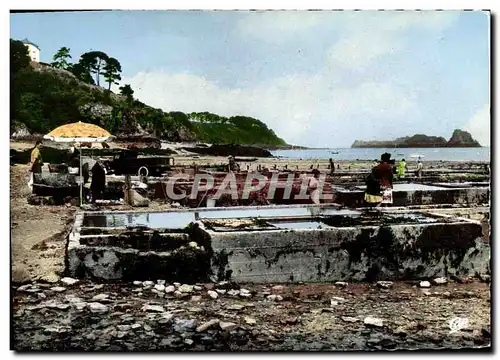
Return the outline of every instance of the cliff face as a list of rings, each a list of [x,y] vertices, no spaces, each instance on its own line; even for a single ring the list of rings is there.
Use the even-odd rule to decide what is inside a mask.
[[[457,129],[456,129],[448,142],[444,137],[429,136],[422,134],[417,134],[410,137],[397,138],[396,140],[382,141],[365,141],[357,140],[352,144],[351,148],[389,148],[393,147],[406,148],[449,147],[482,147],[477,141],[473,139],[470,133]]]

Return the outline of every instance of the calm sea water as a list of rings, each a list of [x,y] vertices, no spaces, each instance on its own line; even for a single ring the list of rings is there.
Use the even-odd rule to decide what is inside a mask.
[[[425,161],[490,161],[490,147],[483,147],[481,148],[420,148],[392,149],[376,148],[343,148],[319,149],[276,150],[271,152],[275,156],[290,159],[327,159],[331,158],[334,160],[372,160],[379,159],[382,153],[387,152],[391,154],[391,158],[398,160],[404,158],[408,161],[417,159],[411,155],[423,155],[422,160]]]

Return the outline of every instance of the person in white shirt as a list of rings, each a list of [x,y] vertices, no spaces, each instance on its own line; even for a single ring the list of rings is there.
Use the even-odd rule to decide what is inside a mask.
[[[422,176],[423,165],[422,163],[419,158],[417,165],[417,175],[420,179]]]

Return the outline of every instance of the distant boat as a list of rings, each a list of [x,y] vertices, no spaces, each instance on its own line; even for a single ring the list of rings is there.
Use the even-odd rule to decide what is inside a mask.
[[[339,152],[331,152],[331,154],[339,154]]]
[[[425,157],[424,155],[420,154],[413,154],[409,157],[414,158],[421,158]]]

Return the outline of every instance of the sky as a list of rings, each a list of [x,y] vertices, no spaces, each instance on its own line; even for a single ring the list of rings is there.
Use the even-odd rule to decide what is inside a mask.
[[[198,112],[207,111],[225,116],[243,115],[257,118],[264,122],[289,144],[317,147],[348,147],[356,140],[389,140],[418,133],[449,138],[455,128],[468,130],[483,145],[490,145],[490,20],[488,12],[456,11],[136,11],[115,11],[111,12],[86,12],[11,14],[11,38],[20,40],[26,38],[40,46],[42,62],[51,62],[53,54],[62,46],[70,47],[74,62],[86,51],[100,50],[119,60],[123,69],[121,85],[130,84],[135,92],[134,96],[146,104],[168,111]]]

